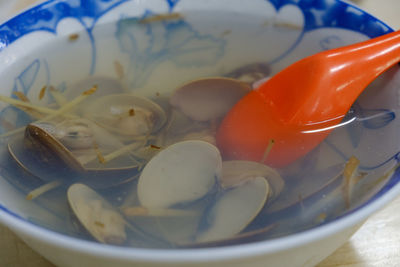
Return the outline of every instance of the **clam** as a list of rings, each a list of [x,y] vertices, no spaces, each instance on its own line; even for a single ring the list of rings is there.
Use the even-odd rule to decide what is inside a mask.
[[[114,137],[103,129],[90,121],[83,119],[75,119],[71,120],[67,119],[62,121],[30,123],[26,128],[25,136],[17,136],[8,143],[8,149],[11,156],[21,166],[30,173],[40,178],[45,181],[77,179],[81,174],[85,174],[85,178],[87,182],[96,187],[104,187],[118,184],[127,180],[134,176],[139,165],[134,157],[128,153],[120,153],[120,155],[109,157],[117,151],[124,151],[127,147]],[[132,148],[142,146],[142,143],[135,143],[127,148]]]
[[[162,108],[157,104],[149,99],[131,94],[115,94],[101,97],[96,99],[82,109],[83,116],[95,122],[109,131],[124,138],[128,138],[140,136],[145,136],[158,131],[166,122],[166,115]]]
[[[71,150],[84,150],[92,148],[95,141],[95,133],[93,133],[93,130],[87,122],[83,120],[67,120],[60,125],[56,128],[52,128],[56,131],[53,134],[55,138],[59,140],[65,147]],[[36,127],[40,128],[40,125],[33,124],[29,127]]]
[[[65,177],[68,179],[76,176],[72,168],[76,167],[81,171],[81,165],[72,159],[71,163],[75,166],[71,167],[64,163],[46,148],[41,146],[32,145],[31,141],[26,139],[23,135],[19,135],[8,141],[8,151],[12,159],[25,171],[33,177],[35,177],[42,182],[44,181],[48,182],[58,180],[60,176]]]
[[[83,171],[83,166],[76,157],[75,158],[69,149],[67,148],[55,137],[56,133],[56,129],[55,124],[45,122],[41,123],[29,124],[26,128],[25,133],[25,137],[24,142],[29,149],[37,152],[38,157],[42,158],[46,162],[51,162],[54,156],[54,154],[58,160],[58,158],[68,166],[75,170]],[[13,148],[11,145],[9,148]]]
[[[208,227],[199,233],[196,239],[196,241],[201,243],[227,239],[236,235],[248,226],[259,213],[265,204],[269,193],[269,186],[267,180],[262,177],[257,177],[252,179],[248,179],[241,184],[237,185],[232,188],[225,190],[206,215]]]
[[[290,208],[302,203],[308,199],[310,199],[314,196],[322,193],[323,192],[328,192],[333,189],[340,187],[344,166],[344,164],[337,164],[320,171],[316,172],[308,177],[294,181],[289,190],[285,190],[271,205],[267,207],[266,212],[269,213],[273,213],[283,211]]]
[[[187,116],[196,121],[214,121],[220,119],[232,108],[234,104],[251,90],[251,88],[247,83],[231,78],[216,77],[214,78],[206,78],[193,81],[186,84],[175,90],[170,99],[170,104],[174,107],[179,110]]]
[[[216,146],[216,138],[215,136],[216,128],[208,122],[204,122],[194,121],[178,110],[174,109],[170,112],[167,125],[163,129],[163,135],[161,140],[164,146],[170,145],[181,141],[192,140],[200,140],[208,142]]]
[[[254,88],[256,88],[259,81],[263,81],[271,75],[271,69],[269,65],[265,63],[253,63],[240,67],[225,75],[225,76],[237,79],[241,81],[246,82],[253,85]]]
[[[79,171],[105,169],[125,169],[136,168],[136,162],[131,156],[124,154],[108,162],[102,162],[102,158],[107,154],[122,148],[125,146],[112,135],[100,127],[88,120],[81,119],[75,120],[65,120],[59,123],[54,123],[46,122],[29,124],[26,129],[25,136],[35,148],[48,150],[55,155],[72,168]]]
[[[240,160],[234,160],[230,161],[223,161],[222,166],[222,176],[220,180],[221,187],[230,187],[234,185],[244,181],[250,178],[263,177],[267,180],[271,187],[270,193],[270,197],[275,198],[281,193],[284,187],[284,181],[277,171],[270,167],[264,164],[256,162]]]
[[[168,208],[178,204],[191,202],[200,199],[213,189],[221,175],[221,157],[218,149],[209,143],[202,141],[195,140],[179,142],[170,146],[160,152],[150,160],[144,168],[139,178],[138,185],[138,198],[142,206],[149,208]]]
[[[208,122],[204,122],[194,121],[179,110],[175,109],[174,109],[170,112],[168,120],[169,119],[168,123],[165,128],[167,128],[168,134],[172,135],[173,136],[182,136],[188,133],[195,132],[197,132],[208,128],[209,127],[209,123]]]
[[[140,245],[151,244],[157,244],[161,246],[168,246],[169,242],[181,240],[185,240],[194,235],[197,224],[192,221],[198,221],[198,214],[191,211],[172,209],[150,209],[139,206],[133,207],[118,208],[113,206],[106,200],[91,188],[83,184],[73,184],[68,188],[67,195],[68,202],[75,217],[84,228],[88,232],[99,242],[109,244],[120,245],[135,242]],[[165,229],[167,232],[165,236]],[[128,216],[127,219],[124,215]]]
[[[90,234],[98,241],[102,243],[120,245],[126,242],[127,237],[126,230],[126,222],[120,213],[103,198],[90,188],[82,184],[74,184],[68,188],[67,195],[68,201],[73,212],[79,221]]]

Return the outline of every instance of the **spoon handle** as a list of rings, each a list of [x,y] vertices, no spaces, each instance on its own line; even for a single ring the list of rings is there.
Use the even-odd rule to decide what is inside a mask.
[[[359,43],[339,48],[329,51],[322,52],[323,60],[329,61],[329,74],[333,76],[332,82],[338,85],[334,88],[333,93],[337,94],[337,98],[344,98],[355,101],[358,96],[371,82],[388,69],[400,61],[400,31],[396,31],[382,36]]]
[[[340,120],[363,90],[377,77],[389,68],[400,61],[400,31],[398,31],[359,43],[339,48],[321,52],[312,56],[303,59],[285,69],[277,74],[269,81],[261,85],[256,91],[264,100],[271,113],[285,123],[310,124],[331,121],[333,125]]]

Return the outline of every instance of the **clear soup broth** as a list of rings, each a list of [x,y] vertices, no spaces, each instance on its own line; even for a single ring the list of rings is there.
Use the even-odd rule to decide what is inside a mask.
[[[186,248],[231,245],[270,239],[306,230],[329,222],[356,208],[384,185],[397,167],[397,154],[380,148],[373,140],[381,129],[391,129],[396,121],[396,112],[379,103],[372,105],[370,99],[383,84],[377,80],[357,101],[341,123],[324,142],[303,158],[284,168],[276,169],[262,163],[224,158],[218,149],[215,136],[219,123],[233,104],[265,79],[304,54],[287,56],[292,41],[300,35],[301,29],[295,25],[270,23],[256,16],[235,15],[230,16],[207,13],[184,16],[179,14],[141,18],[123,18],[115,25],[106,24],[96,28],[93,42],[87,32],[78,32],[53,40],[24,59],[25,63],[17,62],[11,68],[11,98],[17,101],[2,110],[2,151],[1,174],[20,196],[26,197],[22,204],[15,204],[19,215],[33,223],[67,235],[113,245],[158,248]],[[59,61],[58,69],[45,69]],[[89,58],[88,63],[78,58]]]

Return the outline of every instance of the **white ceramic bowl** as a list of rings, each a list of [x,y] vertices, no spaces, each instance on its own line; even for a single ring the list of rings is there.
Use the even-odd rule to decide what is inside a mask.
[[[157,93],[166,95],[179,84],[195,78],[212,75],[221,75],[248,63],[260,62],[269,63],[273,74],[296,60],[319,51],[371,38],[392,31],[388,26],[357,8],[344,2],[331,0],[311,1],[221,0],[217,1],[173,0],[130,1],[124,0],[102,0],[84,1],[50,0],[15,17],[0,27],[0,75],[2,95],[9,95],[17,91],[24,93],[38,104],[37,96],[43,85],[55,85],[68,91],[70,84],[91,75],[106,75],[113,78],[122,78],[123,83],[138,94],[151,95]],[[396,67],[375,82],[359,99],[355,109],[359,125],[349,130],[343,127],[325,141],[319,149],[325,153],[325,158],[311,157],[313,168],[321,170],[337,163],[344,163],[353,153],[361,159],[361,170],[368,171],[369,175],[350,210],[313,228],[263,241],[223,247],[179,250],[145,249],[120,247],[100,244],[68,236],[58,227],[64,218],[59,217],[40,201],[25,201],[26,185],[20,183],[6,163],[6,151],[2,151],[0,186],[0,221],[12,230],[34,249],[58,266],[295,266],[313,266],[330,254],[346,241],[371,214],[381,208],[400,193],[399,172],[384,179],[378,179],[397,164],[400,144],[397,137],[400,126],[396,111],[399,104],[398,87],[400,76]],[[27,118],[14,108],[1,104],[1,132],[10,124],[23,125]],[[324,204],[324,194],[319,194],[315,199]],[[320,204],[314,214],[323,212],[324,206]],[[161,17],[156,14],[175,14]]]

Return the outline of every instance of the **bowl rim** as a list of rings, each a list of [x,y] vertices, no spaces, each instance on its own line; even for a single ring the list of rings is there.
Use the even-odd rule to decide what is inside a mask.
[[[306,245],[329,237],[339,232],[356,226],[361,223],[378,210],[392,201],[400,195],[400,171],[396,171],[383,188],[365,203],[361,206],[338,218],[317,227],[287,236],[251,243],[237,245],[207,248],[183,249],[151,249],[111,246],[68,236],[60,233],[55,232],[29,222],[22,218],[18,215],[0,204],[0,223],[8,227],[18,235],[23,238],[27,236],[35,240],[60,248],[79,253],[88,253],[97,257],[102,258],[121,260],[139,260],[143,262],[163,262],[167,261],[172,262],[204,262],[241,259],[275,253]],[[392,30],[388,25],[361,9],[356,5],[345,0],[335,0],[338,2],[342,2],[349,6],[353,7],[365,14],[369,15]],[[48,0],[38,5],[44,5],[54,0]],[[34,7],[25,10],[25,12],[30,10]]]

